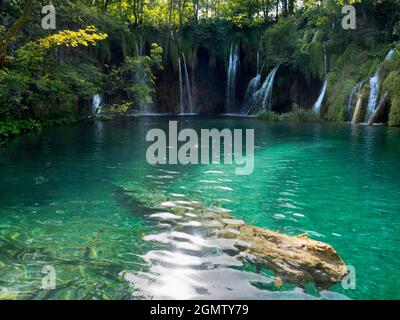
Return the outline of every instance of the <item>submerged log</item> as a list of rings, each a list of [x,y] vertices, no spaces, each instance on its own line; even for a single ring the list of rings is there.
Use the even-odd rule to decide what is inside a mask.
[[[252,259],[254,264],[265,267],[271,270],[285,282],[303,285],[313,282],[320,288],[326,289],[339,282],[347,275],[347,269],[343,261],[338,254],[332,247],[325,243],[313,240],[304,235],[295,237],[244,224],[235,226],[227,225],[222,233],[227,237],[239,240],[235,245],[238,249],[243,251],[245,259]],[[232,232],[233,227],[238,232]]]
[[[161,209],[164,213],[164,218],[169,220],[169,225],[176,230],[181,226],[191,226],[197,228],[210,229],[205,233],[212,237],[231,239],[236,250],[235,255],[238,259],[252,263],[258,267],[264,267],[274,272],[277,278],[276,285],[280,286],[283,282],[304,286],[309,283],[315,283],[318,288],[326,289],[343,280],[347,273],[346,265],[334,248],[325,243],[310,239],[307,235],[291,236],[246,224],[244,219],[240,220],[230,214],[230,210],[213,206],[208,208],[198,201],[171,201],[167,196],[148,193],[139,193],[133,185],[128,188],[123,188],[123,192],[128,198],[154,209]],[[170,217],[171,212],[175,217]]]
[[[368,121],[367,125],[369,126],[373,125],[376,121],[387,105],[389,98],[389,92],[388,94],[387,90],[381,99],[375,111],[372,115]]]

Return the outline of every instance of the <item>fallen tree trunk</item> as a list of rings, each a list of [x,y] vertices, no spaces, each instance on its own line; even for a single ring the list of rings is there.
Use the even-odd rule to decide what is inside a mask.
[[[289,236],[284,234],[244,224],[234,226],[228,223],[221,232],[227,237],[238,240],[235,245],[241,252],[242,257],[249,260],[255,264],[271,270],[284,282],[293,283],[304,285],[313,281],[320,288],[326,289],[339,282],[347,275],[347,269],[343,261],[338,254],[332,247],[325,243],[313,240],[304,235],[296,237]]]
[[[311,239],[307,235],[291,236],[258,227],[251,226],[231,215],[224,208],[206,207],[197,201],[172,201],[164,195],[153,194],[149,192],[143,193],[133,185],[123,187],[121,191],[128,203],[142,204],[152,209],[162,209],[162,213],[152,215],[151,218],[166,221],[176,230],[186,223],[196,223],[196,228],[209,229],[202,234],[209,234],[210,239],[215,238],[219,239],[223,238],[231,240],[237,251],[236,258],[273,271],[276,276],[276,286],[278,287],[285,282],[304,286],[310,283],[315,283],[318,288],[326,289],[343,280],[347,273],[346,265],[334,248],[325,243]]]
[[[13,37],[20,31],[23,26],[29,19],[30,13],[32,8],[33,0],[26,0],[22,16],[15,21],[14,23],[5,33],[0,39],[0,67],[2,67],[4,62],[7,50],[8,47],[11,42]]]
[[[364,102],[364,95],[361,91],[358,96],[357,102],[352,121],[353,124],[356,124],[360,122],[361,121],[360,118],[362,109]]]
[[[387,105],[389,98],[389,92],[388,94],[387,90],[381,99],[375,111],[372,115],[368,121],[367,125],[370,126],[374,124]]]

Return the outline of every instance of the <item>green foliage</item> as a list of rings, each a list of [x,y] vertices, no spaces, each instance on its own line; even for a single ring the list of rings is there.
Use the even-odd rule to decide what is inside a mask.
[[[349,96],[353,88],[357,83],[350,78],[343,81],[337,81],[335,73],[330,73],[328,79],[328,92],[331,92],[328,96],[327,101],[328,108],[324,118],[329,121],[346,121],[346,110],[348,102]]]
[[[288,18],[284,20],[279,20],[278,23],[267,29],[264,35],[264,54],[268,59],[274,66],[294,60],[298,52],[299,45],[298,40],[297,28],[293,20]]]
[[[389,114],[389,126],[393,126],[400,127],[400,70],[392,71],[389,75],[385,81],[383,85],[383,90],[389,92],[390,96],[390,102],[391,106]]]
[[[293,122],[320,122],[321,120],[319,114],[316,113],[311,110],[307,110],[297,107],[295,107],[291,112],[280,115],[279,119],[280,121]]]
[[[4,120],[0,121],[0,137],[7,137],[20,134],[22,132],[36,130],[40,130],[41,126],[39,122],[33,119],[21,120],[18,121],[13,119],[6,119],[8,120]]]
[[[30,118],[26,119],[19,120],[11,118],[7,118],[0,120],[0,143],[2,139],[17,135],[24,132],[35,131],[41,131],[45,127],[57,126],[62,125],[69,125],[76,122],[78,120],[73,117],[62,117],[64,118],[51,119],[42,121]]]
[[[30,80],[29,76],[13,71],[0,70],[0,114],[8,114],[14,110],[23,111],[26,107],[24,103],[24,99],[28,96],[30,92],[29,87]]]
[[[269,122],[274,122],[278,121],[287,122],[317,122],[321,121],[320,116],[311,110],[306,110],[298,107],[294,107],[292,111],[288,113],[286,113],[279,115],[277,113],[269,111],[264,111],[260,112],[257,116],[258,119]]]
[[[344,121],[346,118],[346,110],[349,97],[352,90],[355,85],[362,80],[367,80],[373,75],[382,63],[386,55],[388,50],[387,46],[382,45],[367,49],[357,44],[349,44],[343,52],[344,53],[332,57],[331,70],[328,75],[328,86],[326,103],[327,107],[324,119],[331,121]]]
[[[274,112],[268,111],[261,111],[257,116],[257,118],[261,120],[270,122],[274,122],[279,120],[279,115]]]
[[[143,56],[127,57],[120,67],[114,67],[106,78],[105,89],[106,94],[113,100],[120,100],[120,104],[124,101],[129,100],[133,105],[140,106],[152,103],[152,95],[154,91],[154,78],[153,70],[160,70],[163,68],[162,63],[162,57],[163,49],[154,42],[151,47],[151,56]]]
[[[107,111],[113,113],[126,113],[129,109],[131,105],[131,103],[127,102],[126,102],[119,104],[115,104],[109,107]]]

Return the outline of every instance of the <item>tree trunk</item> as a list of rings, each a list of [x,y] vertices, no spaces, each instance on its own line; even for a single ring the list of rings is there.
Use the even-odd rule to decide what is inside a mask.
[[[282,6],[283,12],[283,16],[287,16],[288,12],[288,1],[286,0],[282,0]]]
[[[23,26],[29,19],[30,13],[32,8],[32,4],[33,0],[26,0],[22,16],[14,22],[14,23],[5,33],[1,39],[0,37],[0,67],[2,67],[4,62],[7,50],[8,47],[14,36],[21,30]]]
[[[294,14],[294,7],[295,5],[294,0],[289,0],[288,2],[288,6],[289,14]]]
[[[193,15],[194,21],[197,25],[198,20],[199,6],[199,0],[192,0],[193,6],[193,11],[194,9]]]
[[[373,125],[383,111],[387,105],[389,98],[389,92],[388,94],[387,90],[381,99],[375,111],[372,115],[368,121],[367,125],[369,126]]]
[[[357,102],[353,117],[352,122],[354,124],[356,124],[360,122],[360,118],[361,112],[364,102],[364,94],[362,91],[358,96]]]

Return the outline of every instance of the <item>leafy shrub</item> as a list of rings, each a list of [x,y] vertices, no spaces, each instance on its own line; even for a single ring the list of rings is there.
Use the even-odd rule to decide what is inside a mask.
[[[279,120],[279,115],[274,112],[270,111],[261,111],[257,116],[258,119],[265,121],[274,122]]]
[[[390,95],[390,103],[391,105],[389,115],[389,126],[400,126],[400,71],[392,71],[384,82],[383,87],[384,91],[388,91]]]
[[[275,66],[279,64],[293,60],[298,52],[298,37],[297,28],[292,18],[287,19],[283,19],[271,27],[267,29],[264,35],[264,42],[265,56],[268,57],[268,61],[272,61],[272,64]]]
[[[320,115],[311,110],[307,110],[297,107],[296,107],[289,113],[287,113],[280,115],[279,119],[280,121],[297,122],[317,122],[321,121]]]

